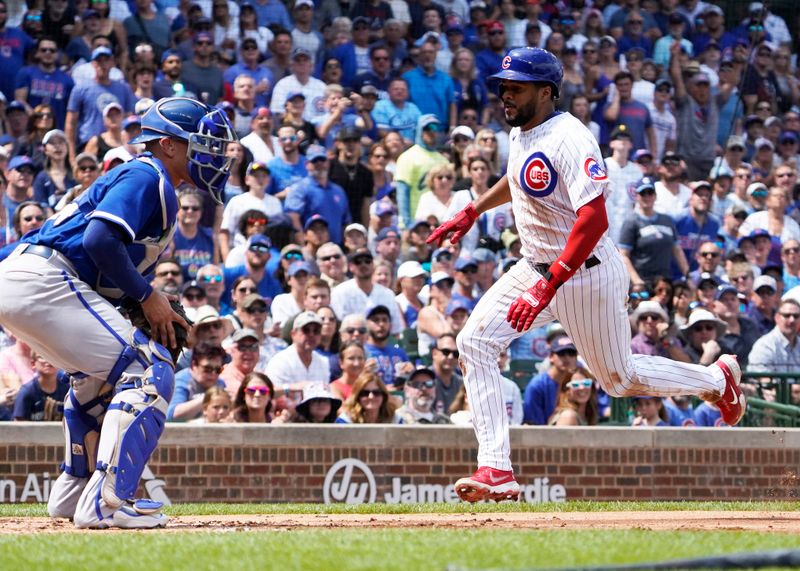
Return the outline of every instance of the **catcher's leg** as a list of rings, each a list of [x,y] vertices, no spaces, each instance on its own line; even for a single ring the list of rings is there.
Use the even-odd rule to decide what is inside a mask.
[[[63,426],[66,440],[65,461],[61,467],[62,473],[53,485],[48,500],[48,512],[51,517],[61,517],[71,519],[74,515],[78,500],[87,483],[96,463],[97,446],[102,418],[110,401],[112,392],[111,386],[99,379],[81,378],[72,377],[70,390],[65,400]]]
[[[159,512],[162,504],[148,500],[135,500],[134,496],[143,470],[163,431],[168,404],[174,388],[174,373],[172,361],[166,349],[153,341],[149,341],[137,330],[133,343],[152,365],[141,374],[124,374],[116,384],[116,393],[108,408],[101,428],[96,469],[79,500],[74,519],[77,527],[105,528],[109,527],[142,528],[163,527],[168,519]]]

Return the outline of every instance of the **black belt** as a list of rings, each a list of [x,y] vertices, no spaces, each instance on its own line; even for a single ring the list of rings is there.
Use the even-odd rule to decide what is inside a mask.
[[[539,273],[543,275],[548,272],[550,267],[551,267],[552,263],[534,263],[533,266],[535,270]],[[596,256],[592,256],[587,259],[583,267],[588,270],[602,263]]]
[[[50,259],[55,252],[55,250],[49,247],[41,245],[29,245],[20,253],[32,254],[41,257],[45,259]]]

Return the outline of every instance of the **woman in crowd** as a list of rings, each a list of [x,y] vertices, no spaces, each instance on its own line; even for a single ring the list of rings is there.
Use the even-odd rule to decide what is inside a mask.
[[[258,22],[258,16],[252,4],[248,3],[243,3],[240,9],[239,22],[239,32],[238,37],[240,41],[245,38],[253,38],[257,43],[260,54],[268,54],[268,44],[273,40],[274,35],[270,29],[264,26],[260,26]],[[275,77],[276,82],[281,78]]]
[[[228,0],[213,0],[212,7],[212,14],[214,45],[223,49],[235,49],[238,47],[239,35],[239,23],[238,19],[231,16]]]
[[[373,195],[377,201],[390,194],[392,190],[392,183],[393,177],[391,173],[387,171],[387,167],[390,156],[387,148],[382,142],[376,142],[369,148],[367,167],[373,175]]]
[[[692,301],[693,296],[693,292],[690,287],[686,282],[673,283],[672,307],[671,320],[677,328],[685,325],[688,321],[689,315],[691,311],[689,307]]]
[[[68,150],[66,138],[63,132],[59,130],[50,130],[43,139],[45,158],[43,168],[36,176],[33,182],[34,199],[41,203],[49,204],[52,209],[68,189],[77,184],[72,175],[72,168],[68,159]]]
[[[224,200],[226,206],[230,199],[247,191],[244,183],[248,166],[252,160],[252,153],[238,142],[230,142],[226,148],[226,157],[232,157],[233,161],[228,179],[225,186],[224,193]]]
[[[483,150],[483,156],[489,161],[491,169],[491,174],[492,178],[500,176],[505,169],[505,166],[499,164],[499,154],[497,137],[492,129],[485,128],[479,130],[476,135],[475,144]]]
[[[632,398],[635,412],[635,416],[632,422],[632,426],[669,426],[669,416],[663,401],[660,397],[642,396]]]
[[[311,384],[306,386],[303,392],[303,400],[296,406],[296,416],[293,422],[302,423],[334,423],[337,418],[339,409],[343,401],[331,394],[325,386],[321,384]]]
[[[284,104],[284,112],[279,125],[275,132],[281,127],[286,126],[290,126],[295,128],[298,142],[298,147],[301,154],[305,153],[310,145],[315,144],[321,144],[316,128],[313,124],[304,117],[307,103],[305,96],[299,92],[286,100]],[[275,137],[276,141],[274,146],[276,151],[280,151],[279,140]]]
[[[281,324],[286,323],[294,316],[302,311],[305,296],[306,284],[313,270],[309,263],[303,262],[295,262],[289,266],[288,275],[288,280],[289,292],[277,295],[273,300],[270,310],[274,321]]]
[[[46,213],[39,203],[35,201],[24,201],[15,209],[13,219],[13,227],[18,239],[22,237],[29,232],[39,228],[43,225],[46,218]]]
[[[232,312],[224,317],[232,322],[234,331],[243,328],[241,315],[243,311],[241,304],[245,297],[253,293],[258,293],[258,288],[253,279],[246,275],[243,275],[235,279],[231,287],[231,302],[234,308]]]
[[[477,248],[480,237],[484,235],[488,235],[499,241],[502,231],[512,226],[512,218],[510,204],[506,203],[498,206],[480,215],[473,226],[461,241],[461,247],[470,253]],[[491,166],[489,161],[481,156],[470,161],[467,167],[470,179],[472,184],[468,190],[460,190],[454,194],[446,219],[448,219],[466,206],[470,202],[485,194],[490,189]]]
[[[548,426],[592,426],[598,423],[597,389],[593,377],[584,369],[580,369],[572,375],[569,381],[563,384],[559,395],[555,410],[548,420]]]
[[[365,371],[355,382],[350,396],[343,405],[343,411],[336,420],[337,423],[358,424],[395,424],[395,415],[396,405],[392,400],[385,385],[376,372],[372,371]]]
[[[784,45],[777,48],[773,58],[774,66],[773,70],[777,81],[777,99],[778,109],[780,113],[786,113],[795,104],[800,101],[800,82],[796,76],[792,73],[792,50],[788,47]]]
[[[600,136],[600,126],[591,119],[591,111],[589,101],[586,96],[581,94],[573,97],[570,104],[569,112],[580,120],[590,131],[596,139]]]
[[[265,374],[254,372],[247,375],[237,391],[234,403],[234,420],[238,423],[270,423],[272,418],[270,413],[273,405],[272,400],[274,393],[274,387],[272,382]]]
[[[414,218],[418,220],[424,220],[432,224],[439,224],[447,219],[447,214],[451,207],[453,196],[453,188],[455,176],[455,172],[450,162],[433,166],[426,175],[425,185],[429,190],[422,193],[417,208]]]
[[[89,7],[99,14],[99,23],[96,34],[106,37],[111,43],[112,51],[118,56],[120,68],[123,69],[127,66],[128,50],[128,42],[126,30],[121,21],[110,18],[110,5],[109,0],[91,0]]]
[[[197,419],[191,420],[186,424],[212,424],[226,422],[230,421],[229,414],[232,408],[232,401],[230,396],[223,387],[214,386],[205,391],[203,398],[203,412],[201,417]]]
[[[453,79],[453,84],[457,113],[461,112],[465,107],[488,110],[488,92],[483,80],[479,77],[475,63],[475,57],[472,51],[467,48],[461,47],[454,52],[450,67],[450,75]],[[482,118],[481,124],[485,124],[487,117]]]
[[[322,321],[320,343],[316,350],[319,353],[327,357],[338,355],[340,345],[339,322],[333,309],[326,304],[315,311]]]
[[[288,272],[289,268],[293,263],[303,261],[304,257],[302,247],[295,243],[289,243],[280,250],[280,259],[275,274],[284,291],[289,287],[288,278]]]
[[[104,157],[107,152],[112,149],[123,145],[122,133],[123,110],[119,103],[113,102],[105,106],[102,112],[104,129],[100,134],[90,138],[85,147],[84,151],[92,154],[98,157]]]
[[[564,74],[560,91],[557,108],[562,111],[570,111],[572,99],[577,96],[585,94],[585,81],[578,64],[577,50],[573,47],[567,47],[564,51],[564,55],[563,64]]]
[[[596,9],[590,9],[583,12],[580,24],[581,33],[590,41],[599,42],[600,38],[606,35],[602,12]]]
[[[339,352],[339,361],[342,371],[342,376],[335,380],[331,384],[331,391],[333,395],[345,401],[349,398],[357,379],[364,372],[366,363],[366,352],[362,343],[354,340],[343,343]]]
[[[47,104],[40,104],[35,107],[28,121],[28,126],[27,133],[15,141],[12,155],[28,155],[32,160],[37,170],[41,167],[45,159],[43,138],[46,134],[55,129],[55,115],[51,106]]]

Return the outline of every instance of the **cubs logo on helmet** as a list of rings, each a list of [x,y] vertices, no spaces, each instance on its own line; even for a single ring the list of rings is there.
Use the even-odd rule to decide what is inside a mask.
[[[510,56],[506,55],[503,59],[501,65],[502,69],[507,69],[510,67],[511,61],[512,61]]]
[[[592,157],[588,157],[584,163],[584,172],[591,180],[600,182],[607,180],[608,176],[604,168],[599,164],[597,160]]]
[[[540,198],[548,196],[555,190],[558,180],[558,175],[551,163],[545,154],[541,152],[535,152],[524,163],[520,171],[519,178],[520,184],[524,192],[530,196],[536,198]]]

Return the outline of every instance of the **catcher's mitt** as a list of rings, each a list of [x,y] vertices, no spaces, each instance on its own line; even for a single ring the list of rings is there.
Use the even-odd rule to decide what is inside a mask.
[[[151,327],[143,311],[141,304],[133,302],[122,307],[122,311],[126,315],[133,325],[141,331],[151,339],[153,339]],[[177,322],[173,321],[173,326],[175,331],[176,347],[167,347],[172,357],[175,364],[183,349],[187,344],[190,332]],[[191,327],[194,323],[188,318],[182,305],[179,301],[170,300],[170,304],[174,312],[181,316]]]

